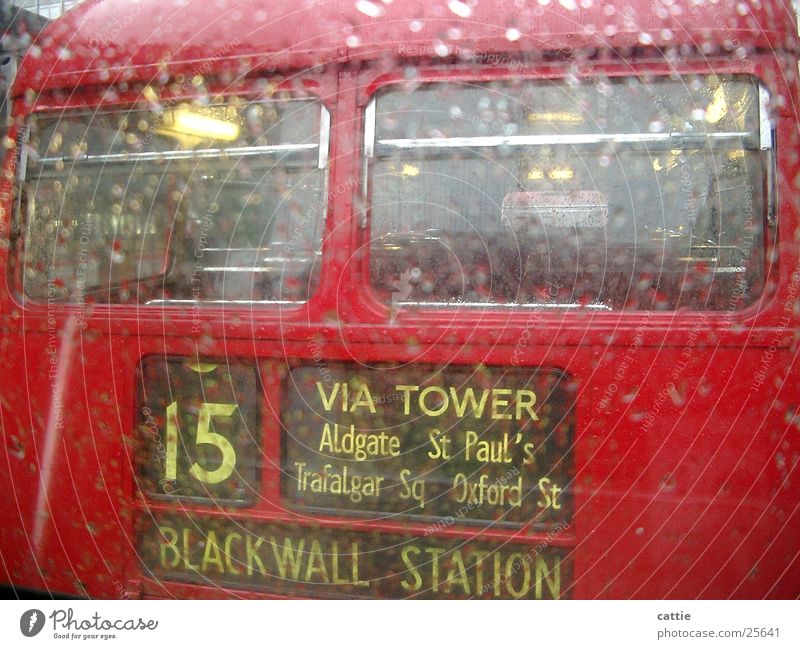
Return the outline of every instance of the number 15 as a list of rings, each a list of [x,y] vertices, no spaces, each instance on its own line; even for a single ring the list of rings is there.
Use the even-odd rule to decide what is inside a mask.
[[[210,430],[212,417],[222,418],[231,416],[237,408],[237,404],[202,403],[200,407],[195,444],[209,444],[218,448],[223,456],[219,467],[213,470],[205,469],[196,461],[188,471],[198,480],[208,484],[216,484],[225,480],[233,473],[236,462],[236,453],[234,447],[228,439]],[[177,480],[177,453],[178,447],[177,402],[173,402],[166,408],[166,447],[165,472],[167,480]]]

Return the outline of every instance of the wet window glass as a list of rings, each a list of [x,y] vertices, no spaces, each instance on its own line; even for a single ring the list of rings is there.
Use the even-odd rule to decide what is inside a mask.
[[[766,114],[767,93],[755,79],[743,76],[688,76],[679,78],[608,78],[506,81],[488,84],[439,83],[392,86],[380,91],[367,113],[365,156],[369,171],[370,276],[373,288],[392,306],[519,305],[607,310],[740,309],[752,303],[764,290],[765,232],[771,198],[772,134]]]
[[[239,302],[293,303],[307,300],[318,280],[325,209],[328,113],[318,101],[277,98],[253,103],[232,97],[218,104],[177,103],[167,106],[159,104],[148,110],[40,115],[32,119],[22,195],[21,244],[24,294],[34,299],[58,299],[73,302],[124,303]]]

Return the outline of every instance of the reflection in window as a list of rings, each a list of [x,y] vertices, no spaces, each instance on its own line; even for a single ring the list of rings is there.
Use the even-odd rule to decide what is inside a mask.
[[[765,256],[764,224],[766,220],[772,135],[766,115],[766,93],[753,78],[697,76],[679,79],[593,79],[574,85],[561,81],[517,81],[477,85],[446,83],[429,84],[409,91],[393,87],[380,92],[369,110],[366,149],[370,173],[371,282],[386,301],[412,305],[516,304],[599,309],[733,309],[748,306],[762,293]]]
[[[33,299],[60,299],[75,302],[148,303],[194,301],[298,302],[306,300],[318,281],[325,203],[328,114],[318,101],[284,99],[248,103],[233,97],[218,105],[179,104],[157,111],[143,110],[39,116],[32,120],[22,203],[24,293]]]

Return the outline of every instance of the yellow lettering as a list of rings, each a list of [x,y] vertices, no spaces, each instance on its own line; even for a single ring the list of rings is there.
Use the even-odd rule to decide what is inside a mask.
[[[431,555],[432,592],[439,592],[439,557],[445,552],[445,548],[429,547],[424,550],[425,552]]]
[[[419,400],[419,404],[420,408],[424,414],[435,417],[440,415],[446,411],[449,405],[448,395],[444,389],[438,386],[429,386],[420,393]],[[430,409],[426,403],[426,397],[432,393],[436,393],[440,398],[438,406]]]
[[[455,585],[460,584],[464,594],[469,595],[470,593],[470,587],[466,570],[460,550],[456,549],[453,553],[451,557],[452,566],[449,571],[447,577],[448,591],[450,591]],[[458,578],[454,579],[457,572]]]
[[[491,419],[511,419],[512,415],[507,413],[503,414],[497,412],[499,408],[507,408],[509,404],[509,399],[500,398],[500,395],[509,396],[512,394],[512,390],[508,389],[501,389],[497,388],[492,390],[492,412]]]
[[[365,587],[369,587],[369,581],[359,580],[359,558],[358,543],[353,541],[352,546],[352,583],[354,586]]]
[[[238,539],[240,542],[242,539],[241,534],[234,532],[227,534],[224,545],[225,560],[229,573],[237,575],[242,573],[234,564],[232,559],[231,544],[234,538]]]
[[[448,460],[452,458],[448,450],[451,441],[448,435],[444,434],[444,435],[437,429],[431,429],[429,432],[429,440],[435,449],[426,453],[430,459],[439,459]]]
[[[535,576],[535,595],[536,599],[542,599],[542,580],[544,579],[550,593],[552,599],[560,599],[560,557],[554,557],[553,562],[553,569],[550,570],[544,558],[538,555],[536,559]]]
[[[480,403],[478,403],[473,388],[468,388],[464,390],[463,401],[459,402],[456,388],[451,387],[450,391],[456,413],[459,417],[463,417],[469,402],[471,402],[471,407],[474,417],[479,418],[482,416],[486,403],[488,395],[487,391],[483,389]]]
[[[160,543],[160,564],[162,568],[168,567],[173,568],[177,567],[181,559],[181,555],[178,546],[178,534],[176,530],[170,527],[160,526],[159,529],[162,539]],[[168,549],[172,552],[173,556],[171,560],[167,561],[167,553]]]
[[[295,581],[299,579],[299,575],[301,567],[301,559],[305,542],[305,539],[300,539],[296,551],[293,546],[291,538],[285,537],[283,546],[280,546],[284,552],[279,554],[277,540],[271,536],[270,541],[279,571],[279,575],[283,578],[287,578],[287,567],[291,566],[291,578]]]
[[[527,555],[520,553],[512,553],[506,561],[505,574],[506,589],[511,596],[515,598],[519,598],[526,594],[530,587],[530,574],[529,559]],[[523,580],[522,587],[518,590],[514,587],[513,578],[520,569],[523,569]]]
[[[537,500],[537,506],[541,508],[545,509],[551,506],[552,502],[550,496],[548,492],[548,488],[551,482],[549,478],[543,476],[538,483],[538,487],[544,499],[545,500]]]
[[[490,554],[488,551],[474,551],[471,556],[475,556],[476,584],[476,595],[483,595],[483,559]]]
[[[412,554],[416,556],[420,554],[420,549],[413,545],[408,545],[403,548],[401,555],[402,560],[414,580],[412,584],[404,578],[400,583],[401,587],[408,591],[418,591],[422,585],[422,577],[410,557]]]
[[[317,381],[316,384],[321,400],[326,411],[332,411],[334,401],[340,389],[341,384],[336,382],[330,394],[331,395],[326,395],[324,386],[321,381]]]
[[[258,554],[259,549],[264,540],[262,537],[257,537],[257,543],[253,544],[253,538],[248,534],[246,538],[246,553],[247,575],[252,577],[254,563],[258,565],[259,570],[262,575],[266,574],[265,567],[261,558]]]
[[[205,549],[203,556],[201,567],[202,572],[206,572],[210,563],[216,566],[219,573],[224,573],[224,568],[217,540],[216,532],[214,530],[210,530],[207,535]]]
[[[341,578],[339,575],[339,549],[337,541],[333,541],[331,550],[332,560],[332,584],[346,584],[351,583],[345,578]]]
[[[537,506],[544,509],[549,507],[555,510],[561,509],[561,504],[558,500],[560,494],[563,490],[558,485],[554,483],[547,477],[542,477],[538,483],[538,487],[543,497],[544,498],[537,501]]]
[[[535,406],[537,398],[535,392],[528,390],[517,390],[516,397],[516,418],[518,421],[521,417],[523,409],[525,410],[533,421],[538,421],[539,419],[533,408]]]
[[[334,451],[334,449],[331,432],[330,425],[329,423],[325,423],[323,429],[318,450],[321,452],[325,452],[331,455]]]
[[[182,538],[183,540],[183,554],[184,566],[187,570],[189,569],[197,571],[199,567],[196,565],[191,563],[189,554],[190,550],[190,536],[191,530],[188,528],[183,528]]]
[[[310,582],[315,574],[321,574],[324,583],[329,583],[327,568],[325,564],[321,547],[318,541],[314,539],[311,544],[305,577],[305,581]],[[317,565],[315,568],[315,561]]]
[[[376,413],[375,406],[368,385],[364,383],[359,385],[358,392],[353,404],[350,409],[350,412],[354,412],[357,408],[366,406],[372,414]]]
[[[411,393],[419,390],[419,386],[403,385],[395,385],[395,390],[403,393],[404,414],[409,416],[410,412],[410,399]]]
[[[501,581],[501,565],[500,567],[501,560],[500,553],[496,551],[493,555],[494,580],[493,578],[494,593],[495,597],[500,597],[501,593],[500,587]]]

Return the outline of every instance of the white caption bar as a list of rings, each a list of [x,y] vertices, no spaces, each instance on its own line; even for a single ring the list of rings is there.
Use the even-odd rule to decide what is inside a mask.
[[[296,601],[38,601],[7,601],[0,603],[0,638],[10,647],[97,646],[122,648],[203,646],[236,649],[254,647],[323,647],[327,649],[353,649],[357,647],[403,648],[452,647],[575,647],[582,646],[626,648],[661,647],[800,647],[800,601],[748,601],[520,602]]]

